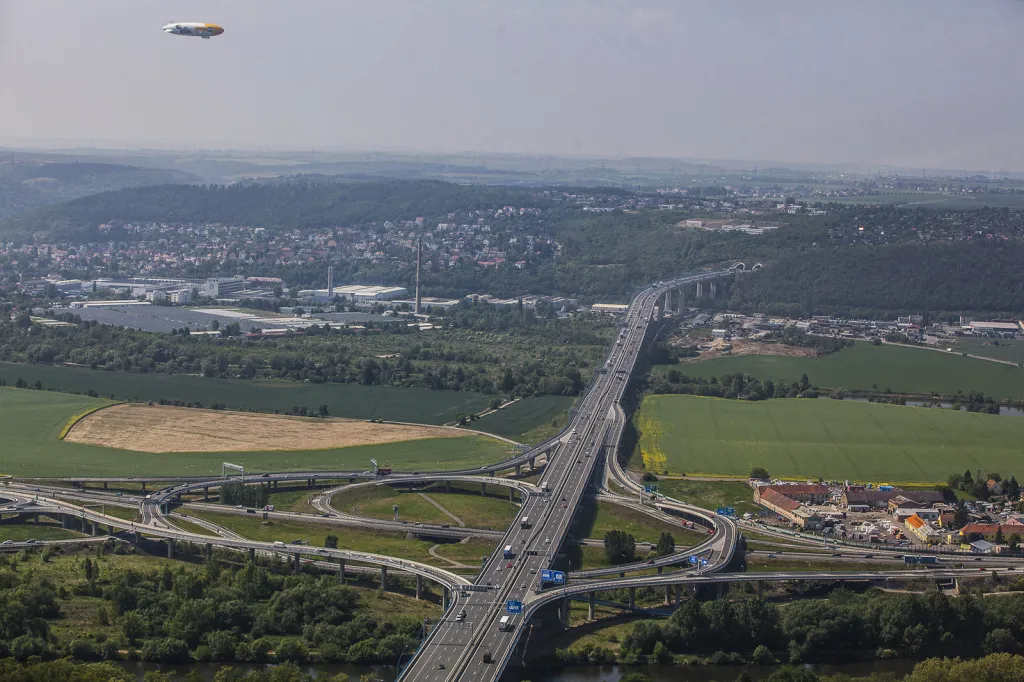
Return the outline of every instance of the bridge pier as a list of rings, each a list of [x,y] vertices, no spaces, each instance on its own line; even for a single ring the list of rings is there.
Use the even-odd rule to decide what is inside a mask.
[[[108,483],[109,482],[105,481],[103,483],[103,489],[106,490],[108,489]]]
[[[249,563],[255,564],[256,560],[256,552],[255,548],[248,548],[248,555]]]
[[[301,555],[298,553],[294,553],[293,562],[293,573],[298,574],[301,569]]]
[[[144,495],[147,491],[147,485],[146,481],[141,481],[141,490]]]
[[[722,599],[724,595],[725,589],[727,585],[726,583],[717,583],[717,592],[716,599]]]
[[[481,496],[486,496],[486,483],[481,483]]]
[[[380,578],[381,582],[381,589],[386,591],[388,588],[388,578],[387,567],[382,565],[381,568],[381,574]]]
[[[657,569],[657,573],[659,574],[663,574],[664,570],[664,567],[662,566],[658,566]]]
[[[449,602],[450,596],[448,587],[443,587],[442,598],[442,605],[443,611],[447,611],[449,606]]]
[[[665,585],[665,592],[664,603],[667,607],[672,605],[672,595],[673,589],[671,585]]]
[[[535,457],[533,457],[528,460],[531,472],[535,471]]]
[[[716,296],[716,285],[714,281],[710,281],[709,283],[710,292],[710,296],[713,300]]]
[[[93,536],[97,536],[98,534],[98,523],[94,520],[92,521],[91,522],[91,535]]]
[[[212,543],[205,543],[205,553],[206,559],[212,561],[213,555],[213,547]]]
[[[762,599],[764,595],[764,581],[757,581],[756,585],[757,597]]]
[[[108,534],[112,536],[115,535],[116,531],[113,525],[108,525]]]
[[[514,492],[515,494],[515,489],[510,487],[509,490],[509,499],[510,503],[515,501]]]
[[[515,474],[517,477],[521,475],[522,464],[517,464],[515,467]]]
[[[567,628],[569,624],[569,598],[565,598],[561,600],[560,609],[560,621],[563,628]]]
[[[346,562],[343,558],[338,560],[339,569],[338,578],[339,583],[344,583],[345,579],[346,567]]]
[[[418,601],[422,599],[423,583],[423,579],[422,575],[418,574],[416,576],[416,586],[415,597]]]
[[[167,559],[174,559],[174,542],[173,538],[166,538],[167,554]]]
[[[592,622],[595,618],[595,592],[588,592],[588,619]]]
[[[628,606],[631,610],[635,608],[635,595],[636,587],[628,587]]]
[[[203,498],[204,502],[208,502],[209,500],[209,488],[208,486],[204,486],[203,491]]]

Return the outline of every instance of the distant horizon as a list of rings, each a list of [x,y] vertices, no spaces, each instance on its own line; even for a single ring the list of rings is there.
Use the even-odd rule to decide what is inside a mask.
[[[634,155],[603,155],[548,153],[531,153],[491,150],[423,150],[392,148],[349,148],[329,145],[302,148],[283,146],[222,146],[218,143],[195,141],[187,143],[152,140],[127,141],[84,139],[21,139],[0,137],[0,153],[26,153],[75,155],[92,153],[113,155],[150,154],[205,156],[218,153],[248,156],[261,154],[276,155],[319,154],[345,156],[374,155],[390,155],[402,157],[435,157],[540,159],[585,162],[621,162],[644,160],[693,164],[730,164],[721,168],[731,172],[782,169],[797,171],[862,175],[870,175],[885,171],[894,172],[901,177],[915,177],[918,173],[948,175],[978,175],[996,179],[1024,174],[1024,169],[992,169],[909,167],[883,163],[827,162],[769,159]]]

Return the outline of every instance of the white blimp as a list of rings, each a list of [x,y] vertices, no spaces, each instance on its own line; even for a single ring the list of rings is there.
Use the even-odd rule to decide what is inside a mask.
[[[214,36],[224,33],[224,29],[220,26],[212,23],[190,22],[173,22],[163,26],[163,31],[170,34],[197,37],[208,39]]]

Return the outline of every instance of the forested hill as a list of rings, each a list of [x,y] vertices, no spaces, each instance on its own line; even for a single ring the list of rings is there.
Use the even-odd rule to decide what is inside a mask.
[[[733,289],[728,305],[734,308],[797,315],[833,313],[846,317],[884,319],[906,313],[929,313],[933,318],[984,313],[991,317],[1020,317],[1024,312],[1024,246],[1019,243],[974,241],[955,243],[909,243],[874,246],[859,245],[834,248],[803,249],[775,254],[764,272],[745,274]]]
[[[458,210],[491,209],[505,205],[542,207],[551,202],[528,191],[497,187],[460,185],[436,181],[411,181],[391,180],[360,182],[341,182],[307,178],[284,181],[218,186],[168,185],[127,189],[85,197],[24,215],[0,224],[0,233],[17,236],[40,235],[56,240],[89,240],[98,225],[116,220],[129,221],[178,223],[199,222],[234,224],[268,228],[329,227],[376,221],[408,219],[418,216],[442,216]]]
[[[138,186],[199,182],[199,178],[189,173],[173,170],[142,168],[114,164],[74,162],[70,163],[38,162],[0,162],[0,221],[25,211],[103,192]]]

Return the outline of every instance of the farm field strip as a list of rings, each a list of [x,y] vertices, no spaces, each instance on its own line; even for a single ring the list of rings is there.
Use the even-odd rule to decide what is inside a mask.
[[[218,475],[224,453],[211,452],[162,454],[139,452],[58,440],[58,436],[66,421],[93,406],[110,401],[62,393],[0,387],[0,433],[4,434],[0,448],[0,473],[28,477],[50,477],[79,475],[102,476]],[[418,470],[468,468],[499,461],[506,456],[508,444],[487,437],[468,434],[453,438],[432,438],[314,450],[232,452],[231,461],[252,471],[337,470],[366,470],[371,458],[400,469]]]
[[[455,438],[466,435],[456,429],[427,426],[412,426],[374,423],[354,419],[304,417],[125,403],[96,411],[77,422],[63,440],[68,441],[143,452],[214,452],[324,449],[431,438]]]
[[[953,394],[960,390],[965,392],[976,391],[1001,399],[1024,398],[1024,368],[964,357],[956,353],[943,353],[920,349],[885,345],[879,346],[858,342],[853,346],[820,357],[793,357],[762,355],[748,355],[682,363],[672,366],[682,374],[709,379],[729,373],[746,373],[763,381],[768,379],[789,384],[797,381],[806,373],[812,385],[831,389],[884,390],[920,394]]]
[[[641,434],[640,448],[659,448],[665,454],[669,471],[691,474],[747,475],[753,466],[764,466],[773,476],[815,479],[905,483],[944,482],[951,472],[979,469],[1013,475],[1020,465],[1020,444],[1024,438],[1024,419],[946,410],[831,400],[783,399],[750,402],[677,395],[658,395],[645,398],[640,409],[645,418],[659,425],[655,434]]]

